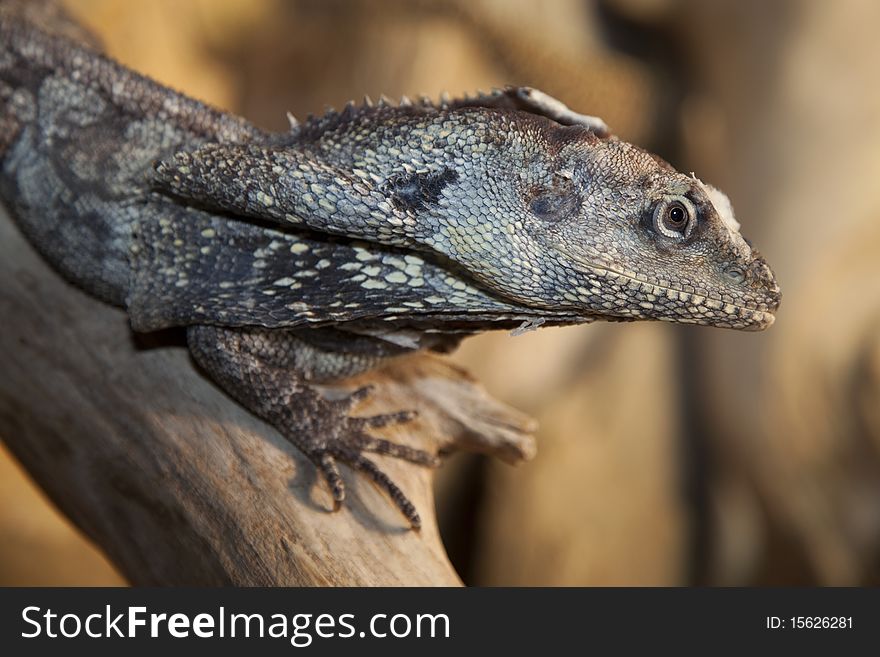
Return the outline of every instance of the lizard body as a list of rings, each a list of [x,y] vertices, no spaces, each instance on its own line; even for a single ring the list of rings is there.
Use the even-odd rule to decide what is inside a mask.
[[[457,100],[364,104],[291,125],[290,133],[272,134],[170,90],[103,57],[90,48],[0,7],[0,194],[29,240],[62,275],[87,292],[127,310],[135,331],[184,326],[193,358],[230,396],[273,425],[316,463],[340,504],[346,495],[338,461],[367,474],[386,490],[415,527],[421,520],[406,496],[364,453],[379,452],[431,466],[437,457],[375,437],[368,430],[411,418],[409,411],[366,418],[349,413],[366,390],[337,401],[323,397],[314,385],[365,371],[387,358],[419,349],[449,350],[464,336],[491,329],[643,319],[657,319],[744,329],[763,329],[772,323],[780,293],[769,267],[741,236],[728,201],[720,192],[638,148],[613,138],[599,119],[578,114],[537,90],[517,88]]]

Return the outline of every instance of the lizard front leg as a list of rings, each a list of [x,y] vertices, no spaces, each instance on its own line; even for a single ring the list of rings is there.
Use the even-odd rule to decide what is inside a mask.
[[[401,490],[365,453],[371,452],[388,455],[422,465],[437,466],[439,459],[425,451],[401,445],[371,435],[367,430],[408,421],[414,417],[414,412],[409,411],[365,417],[352,417],[349,412],[369,394],[369,388],[360,388],[343,399],[328,399],[313,385],[314,381],[356,374],[370,368],[379,358],[371,355],[339,353],[316,347],[301,339],[292,331],[204,326],[192,326],[187,331],[187,342],[194,359],[221,388],[254,414],[269,422],[287,439],[299,448],[317,467],[330,487],[337,509],[345,498],[345,484],[337,464],[342,462],[365,474],[386,491],[414,528],[420,527],[420,518],[414,506]]]

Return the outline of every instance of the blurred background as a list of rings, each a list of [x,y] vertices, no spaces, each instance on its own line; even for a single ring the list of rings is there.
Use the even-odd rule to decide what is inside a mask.
[[[538,457],[516,469],[481,457],[457,455],[438,473],[438,510],[449,555],[467,584],[489,585],[880,585],[880,79],[880,2],[644,0],[349,0],[159,0],[143,4],[111,0],[69,0],[68,8],[103,39],[110,54],[138,71],[273,129],[286,129],[285,111],[301,117],[363,96],[459,93],[509,84],[536,86],[581,112],[602,116],[620,137],[641,145],[728,192],[746,235],[760,248],[777,274],[785,296],[774,327],[762,334],[645,323],[546,329],[516,338],[495,333],[468,340],[453,358],[476,373],[493,394],[539,419]],[[51,508],[5,451],[0,451],[0,584],[124,584],[110,564]]]

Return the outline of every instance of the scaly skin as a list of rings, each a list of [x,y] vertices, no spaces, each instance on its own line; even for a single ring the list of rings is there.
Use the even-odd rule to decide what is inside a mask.
[[[766,262],[742,239],[726,196],[693,177],[683,175],[655,156],[611,136],[601,120],[576,113],[537,90],[517,88],[456,100],[349,105],[344,111],[292,124],[289,134],[270,134],[137,75],[84,46],[37,28],[0,3],[0,193],[30,241],[61,274],[87,292],[127,309],[135,331],[185,326],[190,351],[207,374],[242,405],[274,425],[316,464],[340,504],[346,493],[337,460],[367,474],[386,490],[414,527],[421,522],[409,499],[363,453],[375,451],[429,466],[437,462],[433,455],[376,438],[366,431],[411,418],[409,411],[365,419],[349,414],[365,390],[341,401],[324,399],[313,385],[365,371],[384,359],[418,349],[449,350],[465,335],[497,328],[653,319],[753,330],[771,325],[780,293]]]

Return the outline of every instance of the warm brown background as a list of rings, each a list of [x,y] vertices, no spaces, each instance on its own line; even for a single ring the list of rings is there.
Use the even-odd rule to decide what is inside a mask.
[[[600,115],[624,138],[644,145],[729,192],[746,233],[773,263],[785,295],[777,322],[765,335],[641,323],[543,330],[516,339],[497,333],[470,340],[454,357],[477,373],[492,392],[541,420],[537,459],[516,469],[475,457],[456,456],[438,477],[438,504],[450,554],[467,582],[477,584],[880,584],[880,149],[880,88],[878,81],[880,4],[873,2],[704,2],[696,0],[514,1],[223,0],[131,2],[116,0],[70,0],[68,6],[103,38],[111,54],[135,69],[271,128],[284,129],[286,109],[300,116],[368,94],[456,93],[511,83],[540,87],[582,112]],[[0,451],[0,584],[122,584],[110,565],[53,511],[5,453]]]

